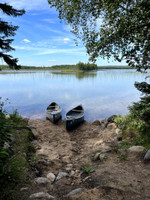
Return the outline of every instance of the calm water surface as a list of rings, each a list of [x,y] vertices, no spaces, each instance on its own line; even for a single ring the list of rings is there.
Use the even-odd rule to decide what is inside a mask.
[[[128,113],[127,107],[132,104],[133,101],[139,100],[140,94],[134,86],[134,81],[145,81],[145,77],[149,74],[142,74],[133,70],[107,70],[109,69],[96,72],[88,73],[66,73],[43,71],[23,71],[15,72],[9,71],[0,73],[0,96],[4,99],[8,98],[11,103],[6,105],[6,109],[11,113],[16,108],[20,114],[27,117],[31,119],[45,119],[45,112],[46,108],[52,101],[56,101],[62,108],[64,118],[67,111],[72,108],[79,104],[82,104],[85,110],[85,119],[88,121],[93,121],[97,119],[103,119],[108,117],[114,114],[121,114],[123,115]]]

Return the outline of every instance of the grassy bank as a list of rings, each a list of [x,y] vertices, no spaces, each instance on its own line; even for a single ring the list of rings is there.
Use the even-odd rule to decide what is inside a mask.
[[[6,115],[7,113],[3,109],[3,102],[0,101],[0,189],[1,187],[0,194],[1,200],[23,200],[27,199],[29,190],[27,192],[21,193],[20,190],[23,187],[30,187],[30,180],[34,177],[34,173],[32,169],[34,163],[35,157],[35,151],[34,147],[31,142],[34,138],[34,136],[30,130],[27,126],[27,122],[19,116],[16,111],[10,115]]]

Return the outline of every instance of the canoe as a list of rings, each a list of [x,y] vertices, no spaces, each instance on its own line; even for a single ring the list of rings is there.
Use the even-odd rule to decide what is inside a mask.
[[[46,114],[46,119],[49,119],[51,122],[56,123],[60,118],[61,120],[62,114],[62,112],[60,106],[58,105],[54,102],[53,102],[47,107]]]
[[[84,121],[84,110],[82,106],[83,105],[80,105],[72,109],[68,112],[67,111],[66,118],[66,129],[69,130],[70,130],[76,127],[81,123]]]

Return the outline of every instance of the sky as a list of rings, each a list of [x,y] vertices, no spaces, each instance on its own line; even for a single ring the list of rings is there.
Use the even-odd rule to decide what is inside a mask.
[[[16,31],[16,35],[13,37],[14,41],[12,45],[16,50],[9,53],[19,60],[18,64],[30,66],[40,66],[44,67],[56,65],[72,64],[76,64],[79,62],[88,62],[89,57],[83,44],[81,40],[76,47],[74,39],[76,39],[73,33],[70,32],[70,26],[62,22],[61,24],[57,14],[55,8],[51,8],[47,0],[1,0],[2,3],[7,3],[13,6],[17,9],[25,9],[26,13],[22,16],[15,18],[10,17],[1,13],[2,19],[10,22],[14,25],[18,25],[19,29]],[[98,66],[115,65],[125,65],[125,62],[120,63],[116,62],[111,59],[109,62],[99,57],[96,63]],[[0,60],[0,64],[5,64],[4,61]]]

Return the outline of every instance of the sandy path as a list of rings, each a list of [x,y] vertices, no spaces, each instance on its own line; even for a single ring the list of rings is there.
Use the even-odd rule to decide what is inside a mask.
[[[67,164],[73,164],[72,170],[80,174],[82,165],[92,166],[96,169],[94,173],[91,173],[88,181],[83,182],[83,178],[89,175],[89,174],[74,177],[65,178],[52,185],[49,191],[52,194],[58,199],[71,199],[92,200],[101,199],[105,200],[110,199],[121,200],[125,199],[144,200],[150,200],[150,165],[145,165],[141,158],[128,159],[123,162],[119,162],[119,155],[113,151],[107,153],[107,159],[103,162],[99,161],[94,161],[93,158],[96,152],[100,152],[101,149],[110,148],[109,142],[113,140],[115,135],[115,130],[106,128],[104,129],[100,126],[85,122],[75,130],[67,132],[65,128],[65,122],[61,121],[55,125],[50,122],[51,121],[30,120],[29,125],[32,129],[33,133],[37,136],[37,141],[42,148],[36,151],[37,155],[43,155],[46,160],[49,164],[45,167],[43,167],[43,177],[50,171],[57,175],[61,171],[65,171]],[[65,198],[65,194],[78,187],[80,187],[84,189],[82,193],[69,198]]]

